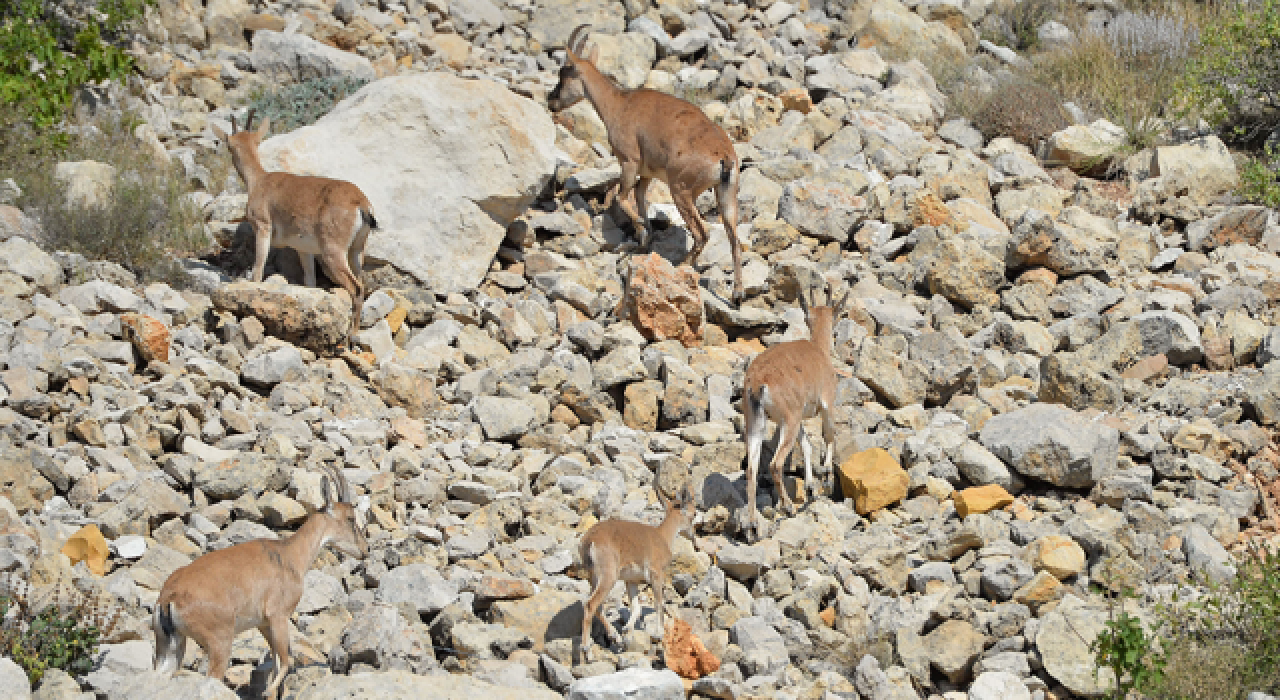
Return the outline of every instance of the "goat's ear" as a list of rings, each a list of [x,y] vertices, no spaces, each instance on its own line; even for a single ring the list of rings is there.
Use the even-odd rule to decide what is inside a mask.
[[[265,138],[269,134],[270,126],[270,118],[265,116],[264,116],[261,121],[257,130],[258,137],[261,139]]]
[[[220,127],[216,125],[211,125],[211,129],[216,138],[225,143],[229,143],[229,138],[227,134]]]
[[[586,61],[592,64],[596,64],[599,58],[599,49],[598,45],[591,43],[589,47],[586,51],[584,57]]]

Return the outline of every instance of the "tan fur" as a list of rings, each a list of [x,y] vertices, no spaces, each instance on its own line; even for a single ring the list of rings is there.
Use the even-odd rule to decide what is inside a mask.
[[[187,637],[195,640],[208,656],[207,676],[222,680],[228,667],[234,635],[254,627],[262,633],[273,653],[276,668],[267,689],[267,697],[274,697],[290,666],[289,620],[303,593],[305,574],[325,543],[335,545],[346,554],[363,559],[367,554],[367,543],[354,506],[349,503],[349,491],[339,471],[330,470],[338,484],[338,502],[328,502],[324,511],[311,515],[293,536],[279,540],[254,540],[203,555],[169,575],[157,600],[152,624],[156,640],[155,670],[177,671],[182,662]],[[325,490],[327,499],[331,482],[326,477]]]
[[[616,192],[618,203],[635,225],[642,246],[648,246],[646,191],[653,177],[665,182],[696,243],[682,263],[693,265],[708,241],[708,230],[695,204],[698,195],[714,186],[720,213],[730,244],[734,267],[734,299],[742,299],[741,247],[737,238],[739,162],[729,136],[694,104],[651,89],[622,90],[595,67],[599,48],[593,47],[585,56],[580,55],[588,27],[582,24],[570,36],[566,62],[561,70],[559,83],[548,98],[548,105],[557,112],[588,98],[606,127],[611,148],[622,169]],[[606,207],[612,202],[615,191],[606,196]]]
[[[756,490],[760,453],[767,427],[766,418],[778,424],[778,436],[770,470],[782,511],[794,513],[794,506],[783,485],[782,466],[793,450],[799,437],[805,463],[805,490],[817,489],[812,477],[810,447],[803,435],[802,421],[818,414],[822,414],[824,441],[826,445],[825,464],[829,473],[833,457],[835,433],[832,416],[838,379],[831,361],[833,330],[838,308],[843,305],[810,307],[801,295],[801,302],[804,307],[811,338],[778,344],[757,355],[750,364],[745,375],[743,393],[744,435],[747,447],[748,528],[760,535],[760,516],[756,503]]]
[[[348,341],[359,328],[360,311],[364,300],[364,286],[360,278],[363,252],[373,219],[372,205],[359,187],[347,181],[281,172],[266,172],[261,164],[258,148],[262,138],[268,133],[270,121],[264,118],[257,131],[248,129],[253,116],[251,111],[243,131],[234,131],[229,135],[214,126],[215,135],[228,144],[236,169],[244,180],[249,193],[246,214],[255,234],[255,257],[252,280],[261,283],[269,249],[285,247],[297,250],[304,270],[304,284],[316,286],[315,259],[317,255],[328,277],[347,291],[352,301],[352,321]]]
[[[657,526],[637,522],[611,519],[598,523],[589,530],[580,543],[580,561],[588,573],[592,589],[584,608],[580,655],[587,661],[592,642],[591,629],[593,619],[598,618],[615,646],[619,643],[618,635],[603,615],[602,605],[617,581],[622,580],[627,586],[630,614],[625,630],[631,631],[639,615],[636,599],[639,583],[644,582],[651,587],[660,629],[664,629],[663,617],[664,613],[663,588],[667,581],[667,570],[672,558],[672,546],[679,533],[690,529],[696,510],[693,498],[686,486],[677,501],[668,502],[656,491],[666,510],[664,521]]]

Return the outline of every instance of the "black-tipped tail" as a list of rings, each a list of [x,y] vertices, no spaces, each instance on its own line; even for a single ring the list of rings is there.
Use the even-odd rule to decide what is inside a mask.
[[[374,215],[371,211],[362,209],[361,214],[365,222],[369,227],[371,229],[378,229],[379,225]]]
[[[763,384],[753,389],[749,389],[746,393],[746,399],[748,404],[747,408],[751,412],[758,415],[763,410],[763,396],[766,387]]]
[[[172,613],[172,601],[159,607],[158,617],[161,629],[166,636],[172,637],[175,632],[175,628]]]
[[[720,179],[722,184],[729,184],[732,179],[736,164],[726,157],[720,161],[721,169]]]

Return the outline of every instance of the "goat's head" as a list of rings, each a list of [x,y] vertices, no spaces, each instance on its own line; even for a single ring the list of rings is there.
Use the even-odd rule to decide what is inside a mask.
[[[327,474],[322,481],[325,503],[322,514],[330,520],[330,526],[327,536],[327,542],[345,554],[361,559],[367,557],[368,547],[363,516],[352,501],[350,487],[339,468],[324,467]]]
[[[251,129],[256,110],[250,109],[245,121],[244,130],[239,129],[235,116],[231,117],[232,131],[229,135],[216,125],[212,125],[211,129],[216,137],[227,144],[232,156],[233,162],[237,170],[241,170],[242,161],[246,159],[257,160],[257,148],[264,137],[269,133],[270,121],[269,117],[264,117],[256,130]]]
[[[676,496],[674,500],[667,500],[655,478],[655,491],[666,512],[665,520],[676,522],[676,533],[682,533],[691,538],[693,537],[693,525],[696,515],[696,500],[688,485],[684,485]]]
[[[806,317],[807,324],[810,330],[810,337],[816,340],[821,336],[830,337],[836,320],[843,309],[849,297],[849,291],[846,291],[841,300],[833,304],[829,302],[823,305],[814,305],[806,296],[806,292],[802,289],[799,294],[799,300]]]
[[[568,108],[587,97],[583,69],[584,64],[594,67],[599,55],[598,47],[593,44],[584,54],[588,34],[590,29],[590,25],[581,25],[574,29],[566,43],[566,58],[560,70],[558,83],[547,98],[549,108],[554,111],[560,111]]]

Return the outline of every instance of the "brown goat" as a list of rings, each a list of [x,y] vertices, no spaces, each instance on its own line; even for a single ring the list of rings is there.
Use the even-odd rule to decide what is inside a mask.
[[[311,515],[292,536],[279,540],[257,539],[205,554],[169,575],[156,602],[152,626],[156,641],[155,670],[174,673],[181,666],[188,638],[193,638],[208,656],[207,676],[222,680],[228,667],[234,635],[256,627],[269,643],[276,665],[266,695],[274,698],[290,666],[289,620],[303,593],[305,574],[322,548],[331,543],[350,556],[363,559],[369,551],[363,528],[344,477],[336,467],[324,479],[325,508]],[[330,490],[336,490],[336,501],[330,499]]]
[[[734,268],[734,299],[740,301],[743,296],[741,249],[737,236],[738,211],[739,161],[729,136],[694,104],[651,89],[623,90],[596,68],[598,46],[583,54],[589,25],[575,27],[567,42],[566,57],[558,83],[548,97],[548,106],[558,112],[584,99],[589,100],[607,129],[610,146],[622,169],[616,191],[618,202],[635,226],[642,248],[649,245],[646,192],[653,177],[667,183],[675,204],[693,236],[694,244],[682,264],[693,265],[708,241],[708,231],[695,203],[699,194],[714,186],[719,210],[730,245]],[[615,194],[613,190],[606,198],[607,207]]]
[[[755,357],[746,369],[743,391],[744,434],[747,447],[748,527],[756,537],[760,537],[760,515],[757,509],[756,500],[759,461],[769,419],[778,424],[778,435],[770,469],[782,512],[794,513],[794,505],[783,485],[782,467],[799,439],[805,463],[805,490],[815,489],[811,467],[811,448],[804,436],[802,421],[821,412],[823,420],[823,435],[826,446],[825,465],[829,473],[833,461],[835,430],[831,412],[834,407],[838,380],[831,359],[835,318],[847,300],[848,294],[835,306],[811,306],[801,291],[800,301],[806,315],[811,338],[781,343],[769,348]]]
[[[247,218],[254,230],[255,252],[252,280],[262,282],[267,257],[271,248],[287,247],[297,251],[303,267],[305,285],[316,287],[315,258],[317,254],[327,276],[346,290],[352,300],[352,323],[348,336],[349,343],[359,327],[361,309],[364,301],[364,286],[360,276],[363,266],[363,251],[370,231],[378,227],[371,204],[360,188],[348,181],[280,172],[266,172],[261,163],[258,150],[261,140],[269,132],[270,120],[265,117],[256,131],[250,129],[255,112],[250,109],[243,132],[238,129],[232,116],[232,134],[228,135],[215,125],[212,129],[218,138],[227,143],[236,169],[244,180],[248,191]]]

